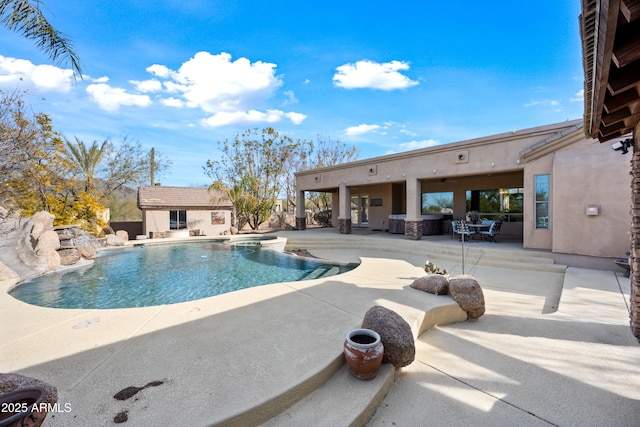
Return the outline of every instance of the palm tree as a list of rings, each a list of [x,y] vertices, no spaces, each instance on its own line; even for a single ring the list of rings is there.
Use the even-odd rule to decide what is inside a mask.
[[[93,180],[97,169],[109,150],[110,146],[106,139],[100,146],[97,141],[93,141],[92,145],[88,148],[78,137],[75,137],[76,142],[75,144],[67,140],[66,143],[66,158],[76,167],[76,172],[83,176],[85,180],[85,192],[94,187]]]
[[[26,38],[31,40],[35,40],[36,44],[41,50],[45,52],[54,63],[69,62],[74,74],[74,79],[78,76],[82,79],[82,72],[78,55],[73,51],[71,39],[69,39],[51,25],[44,16],[40,8],[41,4],[41,0],[0,0],[0,24],[4,25],[7,29],[20,33]]]

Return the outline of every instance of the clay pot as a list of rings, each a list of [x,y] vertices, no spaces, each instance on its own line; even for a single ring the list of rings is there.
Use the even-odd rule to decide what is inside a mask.
[[[357,378],[363,380],[371,380],[376,376],[381,364],[384,353],[384,347],[381,341],[380,335],[375,331],[368,329],[356,329],[349,332],[344,343],[344,354],[351,373]]]
[[[41,425],[44,418],[37,424],[28,419],[31,415],[35,405],[39,405],[44,399],[47,393],[45,389],[37,387],[20,389],[0,395],[0,403],[4,408],[8,408],[8,412],[0,412],[0,426],[14,427],[31,425]]]

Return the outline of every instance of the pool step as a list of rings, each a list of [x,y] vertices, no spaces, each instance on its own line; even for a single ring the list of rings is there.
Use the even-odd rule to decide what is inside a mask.
[[[375,378],[368,381],[357,380],[345,365],[326,383],[309,395],[277,416],[260,425],[264,427],[332,426],[364,426],[373,415],[395,381],[397,369],[389,364],[383,364]]]

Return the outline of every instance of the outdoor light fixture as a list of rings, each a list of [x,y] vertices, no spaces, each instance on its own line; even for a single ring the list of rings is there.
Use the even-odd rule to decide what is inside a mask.
[[[620,151],[623,155],[628,153],[628,150],[631,146],[633,142],[632,138],[628,138],[624,140],[622,140],[611,145],[611,148],[615,151]]]

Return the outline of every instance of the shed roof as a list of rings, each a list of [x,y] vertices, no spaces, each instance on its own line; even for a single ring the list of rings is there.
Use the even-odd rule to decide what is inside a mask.
[[[232,202],[221,193],[206,188],[184,187],[158,186],[144,186],[138,188],[138,207],[141,209],[162,209],[175,208],[188,209],[186,208],[197,209],[229,208],[232,207]]]

